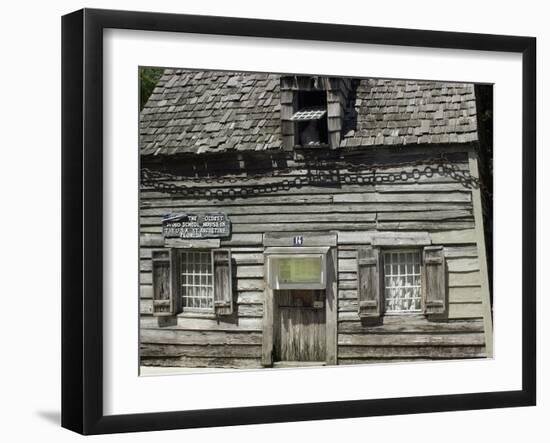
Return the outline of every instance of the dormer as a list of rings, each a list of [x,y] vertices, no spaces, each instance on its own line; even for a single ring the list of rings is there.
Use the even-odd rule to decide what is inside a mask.
[[[350,80],[343,78],[332,78],[316,76],[295,76],[281,76],[281,125],[284,149],[290,151],[296,149],[339,149],[343,122],[345,105],[351,86]]]

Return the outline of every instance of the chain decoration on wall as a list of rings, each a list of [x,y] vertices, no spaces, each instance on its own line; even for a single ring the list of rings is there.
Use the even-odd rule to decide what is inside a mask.
[[[141,170],[141,184],[146,188],[160,192],[188,197],[213,198],[217,199],[256,196],[309,186],[326,187],[348,185],[388,184],[414,182],[418,181],[423,177],[430,178],[434,176],[448,177],[461,184],[467,189],[478,189],[481,184],[478,178],[472,177],[469,171],[464,171],[450,161],[442,155],[438,157],[409,162],[381,164],[344,162],[332,167],[326,163],[319,165],[314,169],[310,169],[304,175],[266,183],[251,183],[260,179],[280,176],[302,168],[278,168],[273,174],[257,174],[244,177],[197,177],[179,176],[171,173],[143,168]],[[173,183],[179,181],[208,184],[209,187],[192,186]],[[405,168],[414,169],[397,172],[383,172],[384,168]],[[243,184],[228,188],[228,184],[235,185],[236,183]],[[322,165],[325,169],[318,167]]]

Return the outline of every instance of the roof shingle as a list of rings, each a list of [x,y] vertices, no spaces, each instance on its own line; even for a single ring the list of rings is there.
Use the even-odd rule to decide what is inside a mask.
[[[282,148],[280,116],[280,74],[165,69],[164,73],[140,115],[140,149],[142,155],[175,154],[254,150],[274,150]],[[341,148],[355,148],[362,146],[466,143],[478,140],[475,97],[473,84],[404,80],[370,79],[357,79],[352,82],[355,91],[349,97],[345,110],[341,141]]]

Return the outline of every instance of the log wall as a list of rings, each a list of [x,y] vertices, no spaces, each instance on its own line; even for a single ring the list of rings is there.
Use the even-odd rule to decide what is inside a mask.
[[[264,294],[263,235],[267,232],[310,232],[337,231],[338,238],[338,364],[346,364],[394,360],[473,358],[485,356],[485,346],[480,268],[478,258],[472,202],[472,189],[459,179],[469,173],[468,155],[464,152],[448,156],[456,173],[437,173],[389,182],[346,182],[346,177],[368,176],[369,170],[364,168],[365,158],[355,156],[347,160],[345,168],[314,169],[305,161],[289,160],[279,174],[275,166],[266,174],[252,168],[210,167],[213,177],[207,178],[186,166],[170,172],[183,175],[178,179],[171,177],[163,182],[195,188],[234,189],[237,195],[230,197],[200,197],[163,192],[154,186],[143,186],[140,195],[140,312],[141,364],[148,365],[196,367],[213,366],[244,368],[261,367],[262,322]],[[224,211],[232,221],[232,236],[221,240],[221,246],[232,249],[235,312],[229,317],[182,314],[168,318],[152,317],[151,250],[165,245],[161,230],[162,216],[170,212]],[[390,237],[408,233],[423,233],[436,245],[444,245],[448,268],[449,294],[449,319],[445,321],[429,321],[422,315],[385,315],[381,325],[371,326],[362,323],[357,313],[357,248],[369,244],[373,233],[387,232]],[[414,154],[391,154],[389,164],[379,170],[385,173],[419,170]],[[256,195],[238,196],[240,188],[272,186],[272,190]],[[305,178],[297,187],[293,181],[297,177]],[[359,164],[358,168],[349,168],[349,162]]]

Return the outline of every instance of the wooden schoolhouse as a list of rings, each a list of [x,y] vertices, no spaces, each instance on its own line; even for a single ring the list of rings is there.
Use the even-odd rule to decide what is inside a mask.
[[[166,69],[140,115],[140,365],[149,366],[253,368],[420,360],[485,358],[492,356],[492,314],[483,215],[484,195],[479,170],[481,143],[475,85],[427,81]]]

